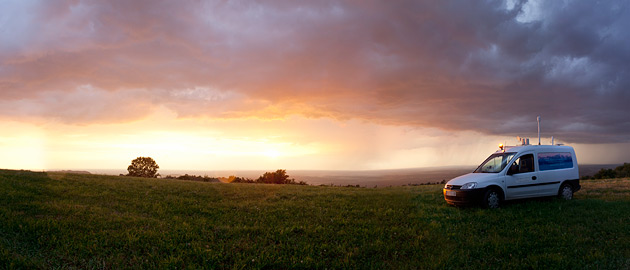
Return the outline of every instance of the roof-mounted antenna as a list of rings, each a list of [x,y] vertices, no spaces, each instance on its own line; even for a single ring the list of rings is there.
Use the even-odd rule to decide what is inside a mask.
[[[541,117],[539,116],[537,116],[538,130],[538,145],[541,145],[540,132],[540,123]]]

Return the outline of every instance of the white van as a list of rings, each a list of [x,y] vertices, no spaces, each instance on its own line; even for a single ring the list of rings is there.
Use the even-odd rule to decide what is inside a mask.
[[[474,172],[454,178],[445,185],[443,192],[446,202],[453,205],[465,205],[475,203],[480,203],[487,208],[498,208],[503,201],[508,200],[548,196],[558,196],[568,200],[572,199],[574,193],[580,189],[578,165],[574,150],[571,146],[551,145],[527,145],[511,147],[504,147],[500,144],[500,149],[485,160]]]

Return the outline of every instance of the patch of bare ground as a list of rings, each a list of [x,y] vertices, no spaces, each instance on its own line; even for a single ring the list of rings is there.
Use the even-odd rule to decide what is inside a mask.
[[[576,194],[576,198],[596,198],[608,201],[630,201],[630,178],[619,178],[615,179],[587,180],[581,180],[582,189]]]

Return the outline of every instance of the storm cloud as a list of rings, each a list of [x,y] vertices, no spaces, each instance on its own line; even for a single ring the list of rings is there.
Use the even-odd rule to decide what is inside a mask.
[[[144,117],[159,105],[168,108],[183,116],[220,118],[305,116],[317,118],[358,119],[381,124],[436,128],[458,131],[468,130],[497,135],[531,134],[535,129],[536,115],[542,115],[544,131],[571,143],[630,142],[630,31],[630,8],[627,1],[251,1],[4,1],[0,12],[0,117],[49,118],[68,123],[117,122]]]

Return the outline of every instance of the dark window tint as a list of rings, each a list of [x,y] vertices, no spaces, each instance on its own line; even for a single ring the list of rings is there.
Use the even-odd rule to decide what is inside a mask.
[[[547,153],[538,153],[538,157],[539,169],[540,171],[553,170],[559,169],[572,168],[573,166],[572,156],[571,153],[565,152],[551,152]]]

